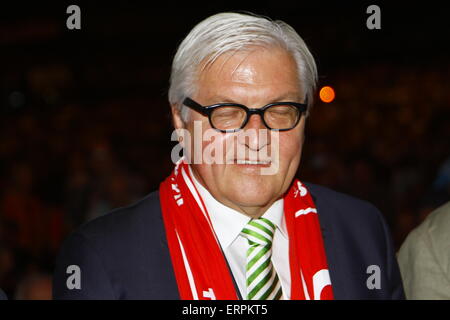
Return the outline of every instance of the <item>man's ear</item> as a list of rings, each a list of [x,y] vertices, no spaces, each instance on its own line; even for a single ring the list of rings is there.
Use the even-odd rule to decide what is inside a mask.
[[[172,119],[173,125],[175,129],[177,132],[178,140],[180,144],[184,149],[185,146],[185,136],[186,130],[185,123],[181,117],[181,113],[177,105],[172,103],[171,107],[172,115]]]
[[[172,119],[173,125],[175,129],[184,129],[185,127],[184,121],[182,120],[181,113],[178,107],[178,105],[174,104],[172,104],[171,107],[172,115]]]

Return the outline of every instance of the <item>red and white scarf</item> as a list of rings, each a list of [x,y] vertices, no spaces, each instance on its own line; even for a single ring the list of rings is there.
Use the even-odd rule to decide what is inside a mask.
[[[194,300],[216,299],[221,300],[233,300],[238,298],[231,275],[205,205],[190,176],[188,165],[181,159],[170,176],[161,183],[159,191],[163,218],[172,262],[181,299]],[[289,239],[289,256],[291,275],[291,299],[334,299],[327,265],[325,252],[316,208],[308,190],[299,180],[295,179],[290,188],[284,196],[284,211]]]

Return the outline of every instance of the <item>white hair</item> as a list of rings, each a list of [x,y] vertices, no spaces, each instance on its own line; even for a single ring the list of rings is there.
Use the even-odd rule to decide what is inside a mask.
[[[292,55],[296,62],[300,88],[303,88],[308,104],[308,111],[312,105],[314,93],[317,81],[317,68],[313,57],[303,40],[292,27],[280,20],[274,21],[266,17],[250,14],[226,12],[211,16],[196,25],[180,44],[173,60],[170,80],[169,97],[169,102],[180,110],[182,119],[185,121],[187,117],[187,107],[183,106],[183,100],[188,96],[192,96],[196,91],[196,81],[200,72],[215,61],[218,57],[226,52],[244,50],[250,47],[258,46],[269,47],[277,46],[283,48]]]

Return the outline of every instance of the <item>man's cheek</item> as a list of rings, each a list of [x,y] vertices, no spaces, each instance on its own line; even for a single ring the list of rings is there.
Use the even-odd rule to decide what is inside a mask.
[[[289,165],[294,164],[299,160],[301,153],[301,144],[299,143],[299,139],[295,139],[297,140],[282,141],[280,145],[280,150],[279,148],[280,156],[279,154],[281,166],[286,167],[291,166]]]

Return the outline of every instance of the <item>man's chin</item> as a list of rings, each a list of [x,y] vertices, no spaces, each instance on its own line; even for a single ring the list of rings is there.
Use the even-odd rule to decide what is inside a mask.
[[[243,190],[239,190],[230,197],[229,196],[229,200],[236,206],[242,208],[243,211],[246,208],[263,208],[267,206],[272,200],[276,198],[272,193],[260,193],[250,192]]]

